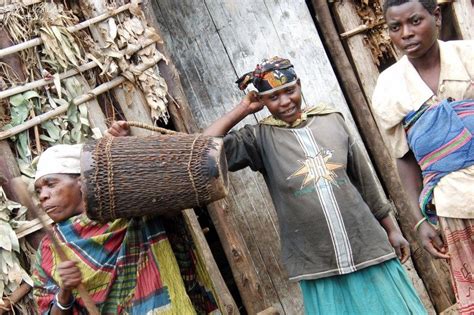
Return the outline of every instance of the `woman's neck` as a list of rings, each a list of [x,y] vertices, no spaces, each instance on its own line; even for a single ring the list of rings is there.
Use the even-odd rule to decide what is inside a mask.
[[[433,45],[424,55],[417,58],[409,58],[410,61],[413,65],[419,72],[421,71],[425,71],[431,69],[438,68],[440,64],[440,51],[438,42],[436,41]]]
[[[437,94],[441,69],[440,65],[441,63],[440,59],[440,55],[439,44],[436,42],[433,46],[427,53],[422,56],[418,58],[409,59],[412,64],[415,68],[422,79],[435,95]]]

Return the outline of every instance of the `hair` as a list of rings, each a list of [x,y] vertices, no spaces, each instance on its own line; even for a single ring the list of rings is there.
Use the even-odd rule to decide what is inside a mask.
[[[435,0],[385,0],[384,4],[383,5],[383,12],[384,16],[386,15],[387,11],[390,7],[402,5],[402,4],[410,2],[419,2],[431,15],[434,12],[437,6],[437,1]]]

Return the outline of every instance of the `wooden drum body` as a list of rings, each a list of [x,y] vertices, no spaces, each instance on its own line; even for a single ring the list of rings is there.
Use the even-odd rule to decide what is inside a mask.
[[[155,135],[147,137],[106,137],[86,143],[83,148],[81,159],[82,190],[87,216],[93,220],[105,222],[120,218],[128,218],[147,215],[156,215],[176,213],[184,209],[203,205],[225,197],[228,192],[228,181],[227,166],[222,139],[194,134],[175,134],[171,135]]]

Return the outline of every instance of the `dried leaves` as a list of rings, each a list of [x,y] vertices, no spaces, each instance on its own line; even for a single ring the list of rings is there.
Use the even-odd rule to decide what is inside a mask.
[[[396,51],[393,46],[386,30],[386,25],[382,22],[384,21],[381,4],[379,1],[371,0],[360,0],[354,2],[356,10],[364,25],[368,25],[369,29],[364,37],[364,42],[370,49],[372,54],[372,58],[375,64],[378,66],[386,60],[389,60],[397,56]]]
[[[23,269],[17,256],[20,252],[20,243],[13,229],[19,224],[19,220],[24,220],[25,218],[26,208],[17,203],[11,201],[7,199],[2,188],[0,188],[0,274],[0,296],[9,295],[19,287],[23,281],[32,286],[33,284],[32,280],[26,271]],[[0,307],[5,305],[0,297]]]
[[[136,5],[132,11],[135,15],[123,14],[119,15],[116,19],[109,19],[107,23],[102,23],[102,33],[107,44],[106,48],[103,50],[103,54],[108,57],[103,70],[106,69],[109,75],[114,71],[120,71],[122,76],[124,76],[132,83],[136,84],[144,94],[147,103],[151,111],[151,116],[155,121],[160,119],[167,123],[169,116],[167,109],[167,86],[165,81],[159,74],[158,67],[152,67],[141,73],[136,73],[134,70],[136,64],[156,64],[156,60],[164,60],[164,56],[156,49],[155,45],[150,43],[161,42],[161,39],[153,28],[148,27],[142,13]],[[123,87],[133,92],[134,87],[129,83]],[[112,59],[118,68],[112,68]],[[132,98],[129,96],[128,105],[131,105]],[[133,54],[139,47],[145,47],[134,54]]]
[[[45,26],[40,29],[40,35],[43,41],[43,54],[45,54],[49,60],[49,62],[56,72],[61,72],[72,67],[76,67],[85,62],[84,61],[81,55],[81,51],[70,31],[69,33],[65,27],[55,26]]]

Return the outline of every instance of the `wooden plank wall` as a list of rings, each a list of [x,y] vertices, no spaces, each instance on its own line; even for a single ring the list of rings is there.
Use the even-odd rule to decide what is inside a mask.
[[[269,0],[242,1],[222,0],[155,0],[150,2],[155,14],[166,46],[181,76],[181,82],[198,126],[204,128],[233,107],[244,95],[234,83],[238,76],[253,69],[262,58],[277,55],[291,58],[302,81],[304,103],[310,105],[320,102],[332,103],[344,114],[352,131],[359,137],[352,118],[304,0],[287,1]],[[244,239],[253,260],[254,271],[258,276],[265,307],[273,306],[283,314],[302,314],[302,303],[298,285],[287,281],[287,275],[279,259],[279,239],[277,218],[262,176],[247,170],[231,174],[231,195],[228,199],[232,213],[238,223],[237,229]],[[259,113],[254,117],[247,117],[238,127],[246,123],[254,123],[268,113]]]

